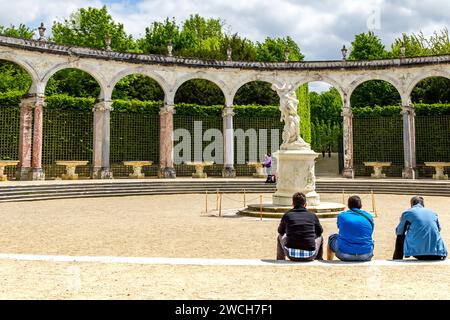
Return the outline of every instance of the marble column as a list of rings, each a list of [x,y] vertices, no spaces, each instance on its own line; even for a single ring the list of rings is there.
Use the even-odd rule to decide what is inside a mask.
[[[20,106],[20,120],[19,143],[19,161],[18,170],[16,173],[16,178],[19,180],[29,180],[31,176],[32,137],[33,108],[36,102],[36,98],[33,96],[27,96],[22,99]]]
[[[353,179],[355,176],[355,172],[353,168],[353,114],[352,110],[350,106],[350,102],[347,98],[342,111],[343,123],[342,131],[343,129],[344,149],[344,169],[341,175],[345,178]]]
[[[343,138],[344,160],[344,167],[342,175],[346,178],[354,179],[353,156],[353,116],[351,108],[349,99],[345,99],[344,106],[342,113],[343,119]]]
[[[404,168],[402,172],[402,178],[407,179],[417,179],[416,157],[415,134],[415,114],[413,104],[404,105],[401,112],[403,119],[403,134],[404,156]]]
[[[223,121],[224,148],[224,166],[222,172],[222,177],[227,178],[236,178],[236,171],[234,168],[234,141],[233,118],[234,114],[232,106],[225,106],[222,113]]]
[[[36,102],[34,106],[34,118],[33,135],[32,158],[32,180],[45,180],[45,174],[42,168],[42,155],[43,133],[43,108],[45,105],[45,97],[42,95],[38,95],[36,98]]]
[[[175,112],[174,105],[166,104],[160,108],[160,154],[158,176],[160,178],[176,178],[176,173],[174,168],[173,159],[173,116]]]
[[[112,110],[112,101],[99,101],[93,108],[94,117],[93,124],[93,158],[92,179],[112,179],[113,175],[110,169],[110,113]]]

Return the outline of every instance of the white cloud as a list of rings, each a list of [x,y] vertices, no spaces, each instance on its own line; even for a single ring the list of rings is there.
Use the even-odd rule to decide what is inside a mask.
[[[368,31],[368,26],[375,26],[375,33],[380,36],[385,44],[389,46],[403,32],[409,33],[423,31],[427,35],[448,25],[448,12],[450,12],[450,2],[446,0],[414,0],[410,1],[392,0],[333,0],[313,1],[291,0],[208,0],[194,0],[190,1],[180,0],[67,0],[63,1],[53,0],[46,1],[26,0],[0,0],[0,24],[5,25],[23,23],[37,27],[41,19],[49,27],[54,20],[66,17],[74,10],[81,7],[107,5],[114,18],[124,24],[127,31],[135,36],[141,36],[152,21],[175,17],[179,23],[191,14],[198,13],[203,16],[223,19],[232,27],[232,31],[256,41],[263,41],[266,36],[277,37],[293,36],[308,60],[333,59],[340,59],[340,47],[345,43],[348,47],[356,34]]]

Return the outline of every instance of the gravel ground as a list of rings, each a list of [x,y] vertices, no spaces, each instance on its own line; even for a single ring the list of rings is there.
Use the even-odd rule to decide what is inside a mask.
[[[27,298],[50,299],[92,298],[145,299],[330,299],[360,298],[383,299],[450,299],[450,271],[447,266],[317,267],[280,267],[272,266],[250,267],[172,266],[41,262],[0,260],[0,299]],[[205,195],[177,195],[58,200],[0,204],[2,219],[0,227],[0,253],[46,254],[205,258],[242,258],[275,259],[277,220],[265,220],[243,217],[216,217],[214,212],[204,213]],[[375,259],[391,259],[395,238],[394,230],[402,211],[408,204],[410,196],[376,195],[378,216],[375,220]],[[450,242],[450,197],[425,197],[426,205],[438,211],[444,240],[448,246]],[[225,195],[223,209],[236,208],[242,206],[242,195]],[[335,219],[322,220],[325,236],[337,230]],[[342,195],[323,195],[322,201],[342,201]],[[370,209],[370,196],[363,195],[363,204]],[[209,207],[215,207],[215,195],[209,195]],[[248,201],[258,198],[258,195],[247,195]],[[270,195],[264,195],[268,202]]]

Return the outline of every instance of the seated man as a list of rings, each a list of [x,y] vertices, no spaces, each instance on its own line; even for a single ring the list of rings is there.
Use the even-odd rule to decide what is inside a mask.
[[[315,259],[319,260],[323,260],[323,240],[322,236],[323,229],[316,215],[306,209],[306,196],[302,193],[295,193],[293,196],[293,208],[284,214],[278,227],[277,250],[277,260],[285,260],[286,256],[293,261],[311,261]]]
[[[348,210],[339,214],[337,218],[337,225],[339,230],[339,234],[333,234],[329,236],[327,250],[327,259],[332,260],[335,254],[337,258],[343,261],[370,261],[373,256],[373,241],[372,237],[374,229],[374,222],[371,214],[361,209],[362,207],[362,203],[359,196],[351,196],[348,200]]]
[[[443,241],[440,235],[440,227],[437,214],[431,210],[424,208],[424,201],[423,197],[415,196],[410,201],[411,208],[405,211],[402,215],[399,224],[396,229],[397,240],[393,259],[403,259],[403,256],[408,257],[412,256],[419,260],[442,260],[446,258],[447,252]]]

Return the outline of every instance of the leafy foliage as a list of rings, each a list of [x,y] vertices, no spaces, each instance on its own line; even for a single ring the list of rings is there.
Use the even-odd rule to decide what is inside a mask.
[[[70,96],[77,97],[92,97],[97,98],[100,92],[100,87],[96,80],[92,76],[85,72],[77,69],[64,69],[55,73],[49,80],[47,84],[45,94],[49,96],[57,94],[66,94]]]
[[[107,10],[106,5],[99,9],[90,7],[78,9],[62,22],[55,22],[52,27],[52,37],[49,39],[57,43],[89,47],[100,49],[105,49],[105,37],[111,37],[111,49],[124,52],[137,51],[136,44],[131,35],[126,34],[123,24],[115,22]]]
[[[18,27],[13,26],[15,25],[10,25],[9,27],[1,26],[0,24],[0,35],[19,38],[26,39],[32,39],[34,32],[35,31],[29,28],[25,25],[21,23]]]
[[[0,60],[0,92],[15,91],[20,91],[24,93],[28,90],[31,85],[32,81],[30,77],[27,72],[17,65],[11,62],[3,60]]]
[[[380,59],[387,58],[389,55],[381,41],[382,40],[371,31],[368,32],[356,35],[354,40],[351,45],[351,48],[349,56],[349,60],[357,60]]]

